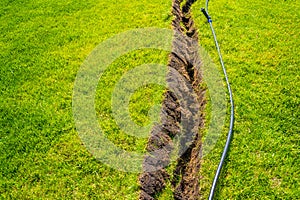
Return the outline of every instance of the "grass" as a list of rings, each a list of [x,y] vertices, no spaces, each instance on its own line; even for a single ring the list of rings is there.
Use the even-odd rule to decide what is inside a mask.
[[[82,145],[75,129],[72,114],[72,90],[77,71],[84,60],[97,44],[118,33],[135,28],[148,27],[170,28],[171,1],[93,1],[68,0],[61,2],[50,0],[24,1],[13,1],[3,0],[0,4],[0,72],[0,198],[6,199],[136,199],[139,191],[137,181],[138,174],[121,172],[112,169],[95,160]],[[298,34],[300,27],[299,2],[295,0],[285,1],[251,1],[241,0],[237,2],[225,0],[211,2],[210,7],[216,31],[219,39],[235,98],[236,112],[235,134],[217,192],[217,199],[300,199],[299,180],[300,168],[299,157],[300,79],[299,44]],[[138,140],[124,134],[116,138],[116,127],[110,116],[108,97],[114,84],[123,73],[137,65],[149,62],[166,63],[165,53],[150,50],[133,52],[121,58],[114,63],[99,86],[97,101],[104,100],[104,105],[97,104],[96,109],[108,134],[114,142],[126,149],[136,151],[143,151],[144,140]],[[139,124],[147,123],[147,111],[153,103],[159,102],[162,88],[150,86],[138,91],[132,98],[132,116]],[[207,198],[210,186],[226,135],[226,130],[213,152],[203,159],[201,187],[203,198]],[[198,1],[193,7],[193,15],[199,28],[200,44],[208,50],[216,63],[218,62],[209,28],[199,10],[204,5],[204,1]],[[162,196],[166,199],[172,194],[167,190]],[[140,99],[146,97],[150,100],[143,104]]]
[[[297,34],[299,28],[299,2],[293,1],[285,1],[251,2],[246,1],[232,2],[228,1],[218,2],[212,1],[211,6],[211,11],[222,50],[232,86],[236,107],[236,113],[235,134],[225,168],[218,188],[217,199],[299,199],[299,165],[299,126],[299,108],[300,102],[299,93],[300,79],[299,56]],[[204,161],[203,173],[206,178],[208,174],[212,174],[215,167],[215,158],[218,154],[211,153]],[[207,31],[200,33],[200,43],[205,45],[206,49],[213,49],[213,44]],[[207,194],[211,178],[203,184],[203,193]],[[203,24],[201,19],[197,17],[199,26]],[[215,52],[211,50],[213,57],[217,58]],[[290,8],[288,12],[284,12],[285,8]]]

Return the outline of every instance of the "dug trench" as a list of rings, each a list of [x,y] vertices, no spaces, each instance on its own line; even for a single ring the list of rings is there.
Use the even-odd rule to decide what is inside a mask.
[[[166,78],[168,84],[174,87],[176,91],[168,89],[164,94],[160,115],[161,121],[153,127],[150,135],[146,149],[150,155],[145,157],[143,164],[144,172],[139,176],[140,192],[139,199],[144,200],[152,200],[156,199],[166,186],[167,181],[171,183],[173,192],[174,199],[182,200],[189,199],[199,199],[200,195],[199,191],[200,169],[200,164],[202,144],[200,131],[204,123],[203,111],[205,104],[204,96],[205,90],[199,86],[202,82],[202,75],[199,69],[201,63],[198,52],[198,34],[193,21],[191,13],[191,7],[195,0],[173,0],[172,5],[172,15],[173,13],[172,27],[174,31],[174,35],[172,43],[172,51],[169,56],[169,69],[170,69]],[[176,149],[177,156],[175,169],[172,172],[172,174],[168,173],[165,167],[170,164],[171,156]],[[177,146],[172,140],[179,137]],[[180,74],[180,78],[173,72],[175,71]]]

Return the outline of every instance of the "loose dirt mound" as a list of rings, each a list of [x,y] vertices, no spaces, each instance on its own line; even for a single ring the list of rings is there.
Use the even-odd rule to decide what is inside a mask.
[[[193,88],[183,87],[176,88],[182,97],[177,96],[171,91],[166,91],[164,99],[162,103],[161,118],[161,123],[153,127],[147,146],[147,151],[150,152],[150,156],[145,157],[144,164],[144,173],[140,175],[139,179],[141,188],[140,199],[147,200],[155,199],[154,196],[163,190],[167,181],[171,181],[174,191],[174,199],[199,199],[199,181],[200,177],[199,172],[200,168],[201,148],[201,134],[198,132],[203,125],[203,117],[201,113],[205,103],[203,97],[204,91],[199,89],[199,85],[202,81],[202,77],[199,70],[200,62],[198,51],[198,36],[195,28],[193,19],[191,18],[190,9],[195,0],[188,0],[184,2],[179,0],[173,0],[172,9],[172,13],[174,17],[172,24],[174,31],[174,37],[172,45],[172,52],[169,59],[169,67],[176,70],[184,79],[182,82],[186,81]],[[177,165],[171,177],[163,167],[169,165],[171,152],[176,148],[172,142],[176,135],[179,139],[179,144]],[[174,79],[174,74],[170,71],[166,78],[169,85],[178,84],[178,79]],[[195,94],[193,97],[191,88]]]

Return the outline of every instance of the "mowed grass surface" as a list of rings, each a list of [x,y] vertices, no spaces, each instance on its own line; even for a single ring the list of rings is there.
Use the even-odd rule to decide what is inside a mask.
[[[85,149],[77,135],[72,116],[72,91],[77,71],[84,60],[99,43],[118,33],[135,28],[153,27],[170,28],[171,1],[87,1],[69,0],[61,2],[50,0],[24,1],[9,1],[3,0],[0,4],[0,176],[0,193],[2,199],[137,199],[138,191],[137,174],[121,172],[110,168],[95,160]],[[243,0],[236,2],[225,0],[213,0],[210,5],[210,13],[213,18],[234,94],[236,109],[235,135],[217,192],[217,199],[300,199],[299,181],[300,163],[299,159],[300,69],[299,54],[300,6],[298,1],[271,0],[267,1],[249,1]],[[165,53],[147,50],[134,52],[117,60],[105,74],[105,79],[99,83],[96,109],[102,126],[114,142],[128,150],[142,151],[145,142],[122,134],[119,140],[116,134],[118,130],[111,118],[109,100],[113,85],[123,73],[140,64],[152,62],[164,64],[167,60]],[[141,124],[148,122],[147,111],[153,104],[159,102],[162,88],[150,86],[138,91],[132,98],[132,118]],[[215,150],[203,159],[201,190],[206,200],[226,135],[225,129],[224,135],[220,140]],[[218,60],[208,25],[199,10],[204,5],[204,1],[199,1],[193,7],[193,12],[199,32],[200,44],[210,52],[217,64]],[[170,197],[170,191],[161,196],[166,199]],[[148,101],[142,101],[146,97]]]
[[[67,1],[39,0],[37,1],[1,1],[0,40],[1,69],[0,74],[1,80],[0,121],[1,125],[0,158],[0,196],[4,199],[136,199],[138,192],[137,174],[125,173],[114,170],[95,160],[83,146],[75,129],[72,113],[72,98],[73,86],[78,69],[84,60],[99,43],[118,33],[138,27],[169,27],[170,22],[169,15],[171,2],[149,1]],[[121,73],[135,65],[134,59],[143,59],[142,54],[136,55],[127,55],[129,66],[124,63],[117,67],[111,66],[117,71],[111,70],[106,73],[113,73],[99,84],[110,83],[102,86],[104,91]],[[155,55],[150,54],[140,63],[148,63],[144,60],[155,60]],[[130,143],[129,138],[124,138],[125,149]],[[110,107],[105,105],[102,110]],[[100,104],[96,106],[102,108]],[[111,127],[110,131],[114,132]]]
[[[300,199],[300,146],[300,55],[299,51],[300,9],[300,1],[242,1],[211,1],[210,11],[220,44],[232,87],[236,108],[236,118],[234,135],[226,165],[221,176],[216,199]],[[208,194],[208,192],[216,165],[216,161],[222,148],[218,148],[204,160],[203,170],[204,180],[202,187],[204,194]],[[208,27],[204,25],[202,16],[197,11],[197,24],[200,28],[200,44],[206,48],[217,61],[217,57]],[[203,4],[199,2],[194,6],[198,8]],[[224,142],[220,142],[223,147]],[[225,137],[221,140],[225,141]]]

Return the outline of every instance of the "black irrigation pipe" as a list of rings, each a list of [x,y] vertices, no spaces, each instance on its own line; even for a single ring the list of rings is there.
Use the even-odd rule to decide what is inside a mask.
[[[216,173],[211,187],[209,198],[209,200],[212,200],[214,196],[215,191],[220,174],[229,148],[233,133],[234,121],[234,104],[232,92],[226,70],[221,53],[220,49],[212,23],[212,20],[209,14],[208,10],[208,6],[209,0],[206,0],[206,8],[201,8],[202,13],[204,14],[207,19],[211,29],[214,39],[215,43],[218,53],[220,62],[222,67],[226,82],[229,95],[230,99],[231,110],[230,113],[230,124],[226,142]]]

